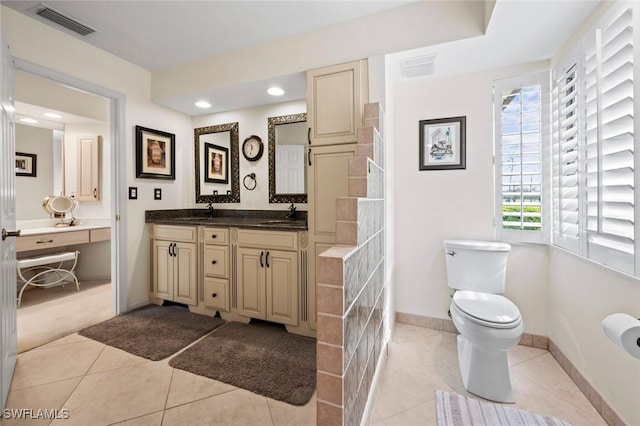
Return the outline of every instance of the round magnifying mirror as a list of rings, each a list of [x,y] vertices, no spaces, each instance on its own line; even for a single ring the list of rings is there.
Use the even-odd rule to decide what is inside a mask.
[[[55,226],[67,226],[72,225],[64,223],[64,219],[65,215],[73,211],[75,207],[75,202],[73,198],[65,196],[49,196],[44,199],[42,203],[43,209],[48,213],[60,218],[61,222]]]

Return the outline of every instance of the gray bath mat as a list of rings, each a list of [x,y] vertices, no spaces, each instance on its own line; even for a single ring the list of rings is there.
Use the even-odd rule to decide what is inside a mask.
[[[78,334],[123,350],[129,353],[155,361],[166,358],[190,344],[207,333],[225,323],[222,319],[197,314],[189,312],[187,308],[150,305],[113,318],[98,324],[80,330]]]
[[[286,402],[293,405],[305,405],[311,398],[316,388],[316,339],[290,334],[283,329],[267,325],[251,325],[229,322],[169,361],[171,366],[239,387],[270,398]]]

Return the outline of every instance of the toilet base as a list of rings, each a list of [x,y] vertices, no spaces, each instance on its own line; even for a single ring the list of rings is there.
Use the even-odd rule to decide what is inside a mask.
[[[457,342],[459,365],[465,389],[469,392],[488,400],[505,403],[515,403],[509,373],[507,355],[506,351],[492,350],[490,351],[472,344],[470,341],[461,335],[457,335]]]

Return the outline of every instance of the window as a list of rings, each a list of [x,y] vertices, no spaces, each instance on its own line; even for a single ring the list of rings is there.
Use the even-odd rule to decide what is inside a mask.
[[[553,130],[552,135],[554,244],[626,273],[635,274],[635,162],[634,123],[633,10],[628,7],[614,7],[588,31],[573,53],[553,71]]]
[[[547,214],[546,192],[547,179],[546,166],[548,162],[545,149],[548,145],[548,102],[548,73],[540,73],[520,78],[502,80],[494,82],[496,189],[496,238],[507,241],[532,242],[542,243],[547,241]]]

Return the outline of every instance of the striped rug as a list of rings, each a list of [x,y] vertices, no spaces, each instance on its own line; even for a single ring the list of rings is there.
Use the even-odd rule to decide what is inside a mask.
[[[568,422],[555,418],[523,411],[510,406],[483,401],[473,398],[469,398],[453,393],[436,391],[436,415],[438,426],[511,426],[515,425],[538,426],[572,426]]]

